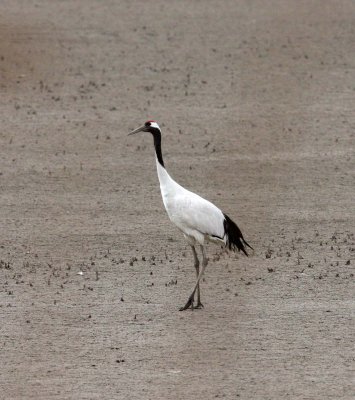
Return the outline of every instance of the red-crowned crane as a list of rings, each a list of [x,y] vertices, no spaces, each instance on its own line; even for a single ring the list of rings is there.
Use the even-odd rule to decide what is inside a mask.
[[[129,135],[135,134],[139,132],[148,132],[153,135],[156,158],[156,162],[157,170],[163,202],[170,219],[182,232],[187,240],[192,249],[194,260],[194,266],[196,270],[197,280],[187,302],[180,310],[181,311],[191,308],[199,308],[203,307],[200,295],[200,280],[208,263],[204,247],[205,241],[210,241],[218,243],[222,243],[231,250],[236,250],[241,251],[248,256],[245,246],[252,248],[246,241],[237,225],[231,219],[212,203],[194,193],[187,190],[173,180],[165,169],[161,148],[161,130],[157,122],[152,120],[147,122],[142,126],[129,133]],[[202,269],[199,268],[199,261],[195,247],[199,243],[202,254]],[[194,297],[197,290],[197,306],[194,305]]]

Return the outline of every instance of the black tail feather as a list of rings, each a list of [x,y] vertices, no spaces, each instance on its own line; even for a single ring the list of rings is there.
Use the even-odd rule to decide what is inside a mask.
[[[247,256],[249,255],[248,254],[245,247],[246,246],[253,250],[253,249],[247,242],[243,237],[243,236],[238,226],[225,214],[224,215],[225,219],[224,222],[224,226],[226,238],[227,238],[226,245],[230,250],[236,250],[241,251]]]

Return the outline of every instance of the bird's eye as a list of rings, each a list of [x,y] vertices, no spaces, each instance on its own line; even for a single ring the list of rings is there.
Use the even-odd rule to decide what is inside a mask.
[[[150,125],[151,127],[151,124],[148,120],[145,124],[145,126],[149,127]]]

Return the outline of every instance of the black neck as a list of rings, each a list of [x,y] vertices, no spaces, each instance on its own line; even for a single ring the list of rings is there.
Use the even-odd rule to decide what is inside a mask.
[[[160,164],[165,168],[164,163],[162,155],[161,146],[161,133],[159,129],[155,129],[150,132],[152,133],[154,140],[154,145],[157,158]]]

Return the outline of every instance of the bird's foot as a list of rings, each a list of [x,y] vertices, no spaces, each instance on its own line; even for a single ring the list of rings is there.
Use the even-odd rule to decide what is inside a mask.
[[[198,301],[197,305],[194,307],[198,309],[204,308],[204,305],[200,302],[202,301]]]
[[[194,309],[194,297],[192,296],[190,296],[187,302],[184,306],[179,309],[179,311],[183,311],[189,308]]]

